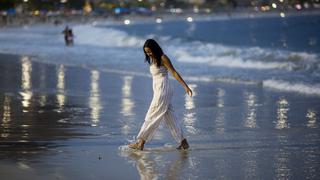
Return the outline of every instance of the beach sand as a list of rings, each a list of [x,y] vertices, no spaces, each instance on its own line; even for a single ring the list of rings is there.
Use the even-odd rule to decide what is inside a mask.
[[[279,92],[267,89],[260,85],[229,84],[216,82],[189,82],[195,93],[192,98],[185,96],[183,88],[176,82],[172,81],[175,90],[174,105],[177,117],[183,121],[185,132],[191,147],[188,151],[175,150],[176,144],[165,126],[160,127],[153,140],[147,143],[145,152],[129,150],[126,146],[138,132],[152,97],[152,82],[150,77],[137,76],[98,71],[94,69],[54,64],[46,64],[32,61],[32,57],[0,54],[0,61],[0,136],[0,179],[133,179],[303,179],[320,179],[320,133],[319,129],[320,97],[293,93]]]

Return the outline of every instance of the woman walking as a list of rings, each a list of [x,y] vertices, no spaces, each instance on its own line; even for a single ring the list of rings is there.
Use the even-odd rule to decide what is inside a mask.
[[[143,47],[146,59],[150,66],[150,71],[152,75],[153,79],[153,98],[148,111],[146,115],[145,120],[138,134],[136,143],[129,144],[129,148],[143,150],[145,142],[151,139],[156,128],[160,125],[161,121],[165,121],[165,122],[170,130],[172,135],[176,141],[181,144],[176,149],[188,149],[189,147],[187,140],[184,138],[182,129],[180,124],[178,120],[175,116],[171,101],[173,95],[173,91],[169,81],[168,74],[168,70],[171,72],[175,79],[181,83],[185,90],[188,95],[192,96],[192,92],[191,90],[179,74],[174,68],[169,59],[163,52],[161,48],[156,41],[152,39],[148,39],[145,43]]]

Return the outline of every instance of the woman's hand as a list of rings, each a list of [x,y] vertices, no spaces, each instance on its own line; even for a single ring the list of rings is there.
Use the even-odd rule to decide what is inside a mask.
[[[188,87],[185,88],[187,94],[188,94],[191,98],[193,94],[192,90]]]

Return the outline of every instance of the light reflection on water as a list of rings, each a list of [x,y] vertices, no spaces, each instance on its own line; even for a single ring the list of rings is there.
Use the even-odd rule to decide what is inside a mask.
[[[41,141],[48,142],[53,139],[68,139],[79,132],[74,131],[69,131],[59,127],[61,126],[60,120],[67,119],[65,125],[73,125],[73,122],[67,120],[77,116],[76,112],[73,110],[77,108],[77,104],[71,104],[71,110],[66,108],[66,69],[64,65],[53,65],[39,64],[33,61],[24,55],[15,62],[2,63],[8,66],[16,69],[20,72],[4,73],[0,74],[4,79],[14,80],[0,87],[0,139],[0,146],[4,144],[5,148],[12,149],[13,154],[19,154],[24,150],[28,152],[31,149],[38,146],[37,141]],[[85,104],[89,101],[84,97]],[[61,113],[64,109],[69,110]],[[4,154],[1,151],[0,156]],[[49,71],[45,70],[50,67]],[[1,93],[3,89],[5,93]],[[12,89],[13,86],[17,89]],[[87,93],[89,91],[85,89]]]
[[[28,57],[24,56],[21,58],[22,72],[22,84],[21,86],[23,90],[30,90],[31,88],[31,79],[32,65]]]
[[[186,126],[188,132],[192,134],[196,134],[197,133],[197,129],[195,127],[195,123],[197,120],[196,113],[194,110],[196,107],[194,100],[197,95],[197,90],[196,92],[197,85],[195,84],[189,84],[189,86],[193,92],[193,96],[191,98],[189,95],[185,94],[185,107],[187,111],[184,115],[184,122]]]
[[[24,56],[21,59],[21,75],[22,73],[21,81],[22,85],[21,83],[22,92],[21,90],[20,94],[21,95],[23,100],[22,99],[23,112],[28,112],[28,109],[30,105],[30,101],[33,95],[31,91],[30,91],[32,87],[31,75],[32,71],[32,66],[31,62],[28,57]]]
[[[257,96],[252,92],[246,92],[244,93],[245,103],[247,107],[247,110],[245,118],[244,127],[251,128],[257,128],[257,109]]]
[[[287,115],[289,110],[290,110],[289,106],[289,102],[284,98],[280,98],[277,102],[277,119],[275,127],[276,129],[280,129],[289,128],[288,118]]]
[[[283,133],[279,133],[277,136],[277,140],[279,145],[280,145],[279,149],[277,149],[275,150],[273,163],[274,164],[275,176],[279,179],[290,179],[290,178],[292,175],[292,171],[290,167],[289,166],[289,160],[291,155],[290,154],[291,152],[286,149],[286,145],[288,144],[288,135]],[[278,102],[278,103],[282,103],[286,107],[282,107],[282,108],[287,109],[286,105],[288,105],[288,103],[285,99],[281,98],[280,99]],[[281,127],[288,127],[286,126],[282,126],[282,122],[281,124]]]
[[[122,78],[123,80],[121,92],[122,92],[121,107],[121,112],[120,112],[126,119],[124,122],[123,126],[121,128],[122,133],[126,135],[129,133],[132,127],[132,122],[126,120],[131,120],[132,118],[135,114],[133,111],[134,106],[135,108],[135,103],[132,98],[132,84],[133,76],[125,76]]]
[[[307,127],[312,128],[317,128],[317,113],[316,111],[312,109],[308,109],[308,111],[306,115],[307,121]]]
[[[289,159],[290,155],[288,151],[284,149],[281,148],[277,154],[275,154],[274,161],[275,175],[277,178],[278,179],[291,179],[292,175],[292,171],[289,166]]]
[[[60,112],[65,104],[66,99],[65,94],[65,69],[63,65],[59,65],[57,68],[57,88],[58,92],[56,96],[58,104],[60,108]]]
[[[20,93],[20,94],[22,97],[22,101],[21,101],[23,109],[23,113],[26,113],[30,111],[31,110],[32,112],[31,101],[32,97],[33,99],[33,94],[31,90],[32,88],[32,64],[29,58],[30,57],[24,56],[21,59],[21,76],[22,74],[21,81],[21,86],[22,90]],[[22,123],[25,123],[20,125],[22,134],[21,137],[22,138],[18,140],[22,142],[27,142],[27,140],[29,137],[30,120],[28,119],[27,119]]]
[[[41,107],[44,107],[46,105],[47,97],[46,95],[40,95],[40,97],[39,102]]]
[[[131,116],[135,115],[133,111],[135,104],[131,97],[132,96],[131,93],[132,79],[134,78],[131,76],[124,76],[123,79],[122,93],[121,112],[124,116]]]
[[[256,151],[250,151],[246,153],[245,152],[244,167],[245,175],[246,179],[258,179],[258,164],[257,159],[258,161],[258,155]]]
[[[223,134],[225,130],[224,125],[225,127],[225,112],[224,108],[225,104],[225,99],[224,99],[226,94],[225,90],[221,88],[218,88],[217,91],[217,102],[216,106],[218,107],[217,117],[215,119],[215,126],[216,124],[215,132],[217,132],[219,134]]]
[[[10,105],[11,101],[11,97],[6,95],[4,97],[3,108],[2,121],[1,125],[2,129],[1,137],[3,138],[7,138],[10,134],[8,131],[8,128],[9,130],[11,123],[10,125],[11,117],[11,109]]]
[[[99,123],[100,119],[100,113],[103,107],[102,106],[100,101],[100,97],[99,80],[100,74],[98,71],[94,70],[92,70],[91,73],[91,80],[90,89],[89,106],[91,110],[91,112],[90,113],[92,122],[92,126],[96,126]]]
[[[303,150],[302,154],[304,158],[303,159],[303,171],[304,171],[306,175],[305,179],[316,179],[320,177],[316,174],[319,172],[319,164],[317,156],[314,155],[317,154],[318,154],[319,150],[316,148],[305,148],[307,149]]]

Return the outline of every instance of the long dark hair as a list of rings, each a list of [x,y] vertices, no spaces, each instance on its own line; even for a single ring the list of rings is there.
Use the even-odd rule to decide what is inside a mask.
[[[149,39],[145,41],[143,48],[143,50],[145,54],[145,61],[149,63],[150,64],[151,64],[150,59],[150,58],[145,51],[145,47],[151,48],[150,49],[153,54],[154,54],[156,61],[158,67],[161,66],[161,57],[163,54],[163,52],[161,48],[158,43],[154,40],[153,39]]]

